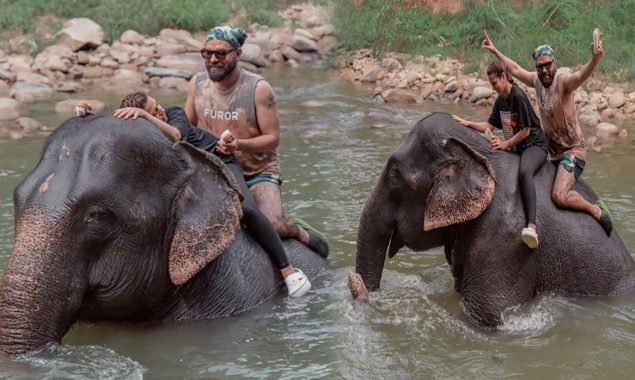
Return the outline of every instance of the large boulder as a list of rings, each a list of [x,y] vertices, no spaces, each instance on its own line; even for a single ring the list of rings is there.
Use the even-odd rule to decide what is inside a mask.
[[[55,35],[57,43],[65,45],[76,51],[86,48],[95,48],[99,46],[103,43],[104,33],[100,25],[88,18],[75,18],[70,20],[69,20],[63,25],[63,29]]]
[[[624,93],[620,92],[615,92],[609,96],[608,101],[608,106],[613,109],[617,109],[623,106],[626,102],[626,97]]]
[[[315,41],[304,36],[299,34],[295,34],[291,36],[289,45],[295,50],[299,52],[317,52],[317,45]]]
[[[382,96],[386,102],[393,103],[416,103],[420,101],[420,97],[418,93],[412,90],[402,89],[389,89],[382,92]]]
[[[601,139],[609,139],[614,138],[618,136],[620,132],[619,128],[613,124],[604,122],[602,122],[595,126],[595,136]]]
[[[485,99],[490,97],[494,92],[491,88],[490,88],[478,86],[473,89],[472,94],[470,98],[470,102],[476,102],[481,99]]]
[[[125,44],[131,44],[142,45],[144,42],[145,38],[140,34],[134,30],[126,30],[120,37],[120,41]]]

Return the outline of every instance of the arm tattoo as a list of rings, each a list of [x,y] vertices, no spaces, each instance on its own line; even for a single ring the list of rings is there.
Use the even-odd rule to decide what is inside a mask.
[[[274,93],[272,89],[270,89],[268,94],[267,96],[268,106],[271,107],[275,106],[277,103],[277,101]]]

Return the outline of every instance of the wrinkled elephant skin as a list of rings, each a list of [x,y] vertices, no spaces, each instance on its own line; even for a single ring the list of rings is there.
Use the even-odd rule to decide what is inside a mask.
[[[14,192],[15,238],[13,252],[0,285],[0,350],[11,355],[28,351],[50,342],[59,342],[74,322],[124,321],[131,322],[181,321],[233,315],[254,307],[284,288],[281,276],[267,255],[240,227],[241,208],[239,191],[233,175],[218,158],[184,143],[170,144],[160,131],[144,120],[121,120],[110,117],[89,117],[69,119],[47,138],[39,164],[17,187]],[[294,239],[283,242],[293,265],[301,267],[310,278],[317,276],[326,262]]]
[[[557,208],[552,202],[551,190],[556,170],[554,163],[547,162],[535,176],[537,195],[537,222],[541,245],[532,251],[521,241],[520,234],[525,222],[518,179],[519,158],[517,154],[492,149],[488,140],[473,130],[459,125],[448,114],[435,113],[421,120],[392,154],[362,212],[358,233],[356,263],[356,271],[363,280],[363,284],[353,282],[352,295],[364,294],[364,285],[371,291],[378,291],[386,254],[392,258],[404,245],[418,252],[442,245],[454,279],[455,289],[463,295],[461,306],[467,317],[476,325],[494,327],[500,323],[501,313],[509,307],[524,303],[541,293],[552,292],[573,296],[613,296],[631,293],[635,288],[635,263],[616,231],[608,237],[595,219],[585,213]],[[597,196],[586,182],[580,178],[574,189],[588,200],[596,202]]]

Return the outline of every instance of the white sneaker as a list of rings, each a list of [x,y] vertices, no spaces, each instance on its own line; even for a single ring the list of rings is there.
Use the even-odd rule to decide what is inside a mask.
[[[295,272],[288,276],[284,280],[286,285],[288,289],[288,293],[290,297],[300,297],[306,294],[311,288],[311,284],[309,280],[303,272],[299,269],[295,269]]]
[[[530,249],[534,249],[538,247],[539,243],[538,236],[536,232],[533,228],[527,227],[523,229],[521,235],[522,240]]]

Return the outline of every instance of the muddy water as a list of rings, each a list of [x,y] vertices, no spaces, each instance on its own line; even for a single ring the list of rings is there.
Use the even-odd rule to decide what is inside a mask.
[[[635,372],[635,296],[622,299],[567,299],[551,294],[507,313],[500,332],[483,332],[464,322],[447,264],[440,249],[417,253],[404,250],[386,264],[381,291],[372,305],[351,304],[345,276],[353,266],[357,225],[361,209],[389,155],[418,119],[429,111],[446,111],[484,120],[487,111],[452,105],[424,105],[394,107],[371,103],[367,89],[336,80],[321,70],[273,71],[266,74],[278,93],[282,130],[281,159],[284,177],[283,195],[288,213],[310,220],[330,237],[332,249],[329,272],[314,284],[314,291],[298,301],[277,297],[245,315],[220,320],[142,327],[117,324],[74,326],[64,340],[63,348],[50,347],[14,363],[0,358],[0,378],[130,379],[291,378],[357,378],[421,379],[426,378],[631,378]],[[631,251],[635,248],[635,184],[632,175],[635,164],[635,140],[631,138],[602,153],[590,153],[584,176],[606,200],[618,222],[616,227]],[[6,265],[13,240],[12,189],[35,166],[44,137],[33,137],[15,141],[0,140],[0,269]],[[31,116],[53,127],[61,121],[50,102],[30,108]],[[164,104],[183,103],[183,95],[155,93]],[[105,99],[112,110],[120,94],[85,94]],[[626,125],[631,137],[635,135],[635,125]]]

